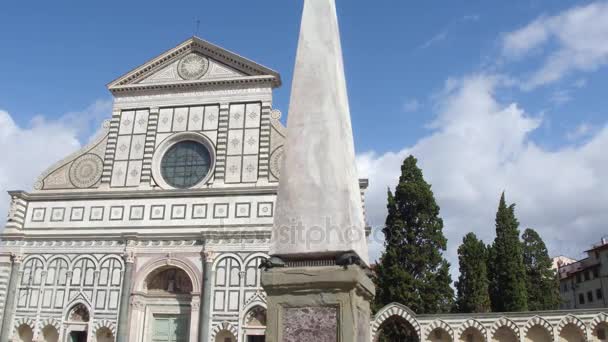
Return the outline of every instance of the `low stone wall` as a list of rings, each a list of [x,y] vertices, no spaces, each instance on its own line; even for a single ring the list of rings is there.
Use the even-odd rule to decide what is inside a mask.
[[[540,342],[563,341],[571,342],[592,341],[608,341],[608,308],[598,309],[558,311],[523,312],[505,313],[417,315],[404,305],[397,303],[392,303],[381,309],[374,317],[371,323],[371,341],[378,341],[383,326],[387,321],[398,320],[411,327],[416,333],[420,341],[445,342],[487,342],[491,341],[506,342]]]

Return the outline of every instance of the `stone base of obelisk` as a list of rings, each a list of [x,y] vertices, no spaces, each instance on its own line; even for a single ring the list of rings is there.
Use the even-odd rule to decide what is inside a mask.
[[[262,273],[262,284],[267,295],[267,319],[266,342],[370,342],[370,303],[375,293],[375,289],[372,281],[359,266],[316,266],[314,267],[291,267],[270,269]]]

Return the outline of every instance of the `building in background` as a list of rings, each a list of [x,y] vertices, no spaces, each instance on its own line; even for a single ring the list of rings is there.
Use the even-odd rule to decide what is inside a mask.
[[[561,309],[568,309],[601,308],[608,307],[608,239],[602,238],[600,242],[587,251],[587,257],[581,260],[576,261],[572,259],[564,257],[560,257],[554,258],[554,266],[557,266],[560,282],[560,292],[562,300]]]

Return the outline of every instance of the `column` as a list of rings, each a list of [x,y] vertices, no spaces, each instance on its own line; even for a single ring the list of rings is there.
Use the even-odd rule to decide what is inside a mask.
[[[20,279],[21,271],[20,269],[22,261],[22,255],[11,254],[12,264],[9,283],[7,290],[4,312],[0,335],[0,342],[8,342],[9,336],[12,330],[12,323],[14,312],[15,300],[17,296],[17,287]]]
[[[215,258],[215,253],[207,252],[202,254],[204,259],[203,268],[203,282],[202,286],[200,307],[199,328],[199,342],[207,342],[208,340],[211,322],[211,295],[213,279],[213,261]]]
[[[118,342],[128,342],[129,320],[129,310],[132,284],[133,268],[135,258],[133,252],[127,252],[124,257],[125,259],[125,272],[124,272],[119,310],[119,316],[116,340]]]

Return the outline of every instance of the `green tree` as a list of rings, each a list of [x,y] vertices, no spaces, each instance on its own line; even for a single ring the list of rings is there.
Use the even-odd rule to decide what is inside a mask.
[[[385,236],[385,250],[376,269],[376,307],[379,308],[392,302],[398,302],[406,305],[419,314],[426,314],[447,312],[451,309],[453,301],[453,291],[450,284],[449,264],[441,254],[446,250],[447,240],[443,234],[443,222],[439,215],[440,209],[436,202],[430,185],[424,180],[422,172],[418,167],[416,158],[410,156],[402,163],[400,179],[394,194],[388,190],[388,214],[383,232]]]
[[[487,256],[486,245],[473,233],[469,233],[463,238],[463,242],[458,249],[460,275],[456,285],[457,292],[456,309],[460,313],[489,312],[491,308],[490,303],[487,268],[486,262]]]
[[[559,286],[559,281],[556,273],[552,268],[552,262],[550,258],[545,244],[541,237],[535,230],[529,228],[524,231],[522,236],[523,244],[523,260],[527,278],[527,294],[528,308],[530,311],[547,310],[554,310],[559,308],[560,301]]]
[[[523,262],[522,244],[519,239],[519,224],[515,216],[515,205],[506,206],[504,192],[501,197],[496,217],[496,237],[490,251],[488,261],[488,267],[490,283],[490,295],[493,311],[498,312],[521,311],[526,311],[528,307],[527,303],[526,282],[526,274]]]

